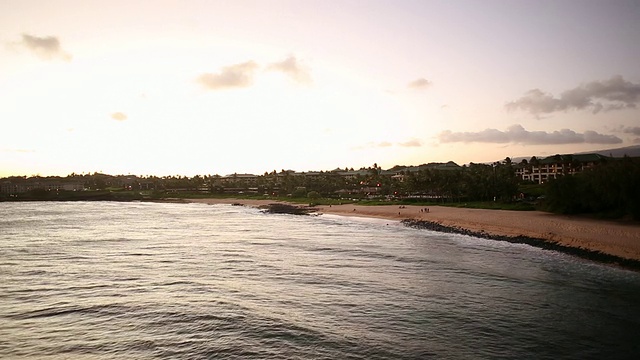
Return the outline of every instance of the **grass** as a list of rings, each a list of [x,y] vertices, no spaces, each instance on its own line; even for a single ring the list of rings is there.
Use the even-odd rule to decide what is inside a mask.
[[[415,201],[418,199],[393,200],[389,201],[378,199],[357,200],[353,199],[318,198],[311,199],[306,197],[288,197],[284,196],[276,197],[254,194],[221,194],[186,192],[171,193],[146,191],[129,191],[118,189],[118,191],[101,190],[97,191],[69,192],[65,191],[55,192],[44,192],[21,194],[15,197],[0,197],[0,201],[39,200],[72,201],[85,200],[100,200],[127,201],[147,199],[161,199],[172,198],[185,199],[204,198],[260,200],[283,201],[295,204],[316,206],[321,205],[334,205],[355,203],[366,206],[391,205],[440,206],[445,206],[463,208],[492,209],[499,210],[517,210],[521,211],[536,210],[533,204],[522,202],[505,203],[501,202],[452,202],[446,203],[430,201]]]
[[[368,205],[372,206],[381,205],[411,205],[428,207],[429,206],[441,206],[461,208],[473,208],[477,209],[500,210],[529,211],[536,210],[533,204],[521,202],[511,202],[511,203],[487,201],[483,202],[428,202],[386,201],[366,200],[358,202],[359,205]]]
[[[488,201],[486,202],[475,202],[459,203],[442,204],[440,205],[445,206],[463,208],[489,209],[492,210],[503,210],[526,211],[531,211],[536,210],[535,206],[531,203],[519,202],[512,202],[508,203],[500,202],[494,202]]]
[[[281,196],[277,197],[254,194],[224,194],[202,193],[155,193],[152,198],[182,198],[186,199],[193,198],[243,199],[281,201],[303,205],[332,205],[356,203],[359,205],[369,206],[388,205],[404,205],[427,206],[444,206],[462,208],[471,208],[497,210],[505,210],[526,211],[537,210],[533,204],[524,202],[495,202],[491,201],[475,202],[449,202],[419,201],[418,199],[402,200],[392,200],[388,201],[379,199],[356,200],[350,199],[320,198],[311,199],[306,197],[291,197]]]

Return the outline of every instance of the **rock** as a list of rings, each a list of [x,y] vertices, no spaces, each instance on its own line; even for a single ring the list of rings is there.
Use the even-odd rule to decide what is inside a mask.
[[[317,208],[313,207],[305,206],[298,206],[289,204],[277,203],[260,206],[260,208],[264,213],[280,214],[307,215],[308,215],[317,211]]]
[[[483,230],[479,231],[474,231],[454,226],[446,226],[436,222],[424,220],[406,219],[401,221],[404,225],[415,228],[429,230],[439,232],[465,235],[479,238],[525,244],[543,249],[556,251],[576,256],[582,258],[602,263],[615,264],[622,267],[636,270],[640,270],[640,261],[623,258],[617,256],[582,248],[566,246],[551,240],[530,237],[522,235],[516,236],[510,236],[489,234]]]

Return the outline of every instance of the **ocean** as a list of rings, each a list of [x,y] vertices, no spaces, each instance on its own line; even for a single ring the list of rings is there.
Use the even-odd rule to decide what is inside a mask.
[[[306,216],[266,214],[255,208],[226,205],[94,202],[33,202],[25,203],[0,203],[0,359],[485,359],[636,359],[640,357],[640,273],[523,245],[408,228],[395,221],[326,215]]]

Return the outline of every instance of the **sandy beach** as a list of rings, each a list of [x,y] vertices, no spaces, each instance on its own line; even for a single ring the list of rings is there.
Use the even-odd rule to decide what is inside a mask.
[[[366,206],[351,204],[344,205],[317,206],[320,213],[354,216],[374,217],[394,220],[413,219],[432,221],[447,226],[454,226],[473,231],[482,231],[492,235],[515,236],[519,235],[551,241],[566,246],[597,251],[622,258],[640,261],[640,225],[609,221],[565,216],[536,211],[517,211],[470,209],[433,206],[429,207],[427,212],[425,207],[417,206],[406,206],[402,208],[397,205]],[[277,202],[272,200],[214,199],[189,199],[190,202],[213,204],[225,204],[238,203],[249,206],[258,206]]]

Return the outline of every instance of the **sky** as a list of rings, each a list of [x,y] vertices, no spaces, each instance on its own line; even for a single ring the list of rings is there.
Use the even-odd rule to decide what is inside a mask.
[[[350,167],[409,165],[453,161],[459,164],[497,161],[507,157],[544,156],[640,145],[640,1],[551,0],[473,0],[341,0],[183,1],[0,0],[0,176],[26,175],[63,176],[73,173],[156,175],[261,174],[275,170],[316,171]]]

